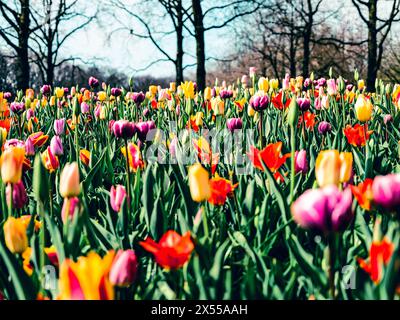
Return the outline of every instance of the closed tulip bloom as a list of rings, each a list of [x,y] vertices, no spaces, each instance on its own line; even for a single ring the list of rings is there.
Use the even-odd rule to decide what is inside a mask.
[[[336,150],[326,150],[320,152],[316,160],[315,175],[319,186],[322,187],[333,184],[334,185],[339,184],[340,180],[340,167],[341,165],[339,152]]]
[[[17,253],[21,254],[27,249],[28,245],[28,240],[26,232],[27,229],[26,226],[21,219],[17,219],[13,217],[9,217],[3,226],[4,236],[6,245],[9,250],[13,253]]]
[[[360,80],[359,80],[357,84],[359,92],[360,91],[362,91],[364,89],[365,85],[365,81],[362,79]]]
[[[337,85],[335,79],[331,79],[327,80],[327,91],[328,95],[336,95],[337,93]]]
[[[51,151],[53,154],[58,156],[63,155],[63,145],[60,137],[58,136],[53,136],[53,137],[50,142],[50,147]]]
[[[31,139],[28,137],[25,142],[25,153],[27,156],[31,156],[35,155],[35,150],[34,145]]]
[[[400,203],[400,174],[389,174],[385,176],[379,176],[375,177],[372,186],[373,202],[378,205],[388,210],[393,210],[399,207]]]
[[[72,162],[74,163],[67,163],[63,169],[60,178],[60,194],[63,198],[70,197],[75,197],[79,195],[80,193],[80,183],[79,170],[77,162]]]
[[[119,120],[114,123],[113,127],[113,131],[114,135],[118,138],[128,139],[132,138],[136,131],[136,128],[134,123],[130,122],[127,120]]]
[[[204,100],[209,101],[211,100],[212,96],[212,91],[210,87],[206,87],[204,91]]]
[[[310,101],[308,98],[299,98],[297,99],[297,103],[298,105],[300,110],[304,112],[305,111],[309,110],[311,102]]]
[[[146,121],[137,123],[136,126],[138,137],[141,141],[146,141],[147,134],[148,134],[150,130],[156,129],[155,122],[151,120],[152,121]]]
[[[40,88],[42,89],[40,90],[42,94],[46,96],[50,94],[51,92],[51,86],[49,85],[44,85]]]
[[[12,147],[5,150],[1,156],[0,161],[1,171],[1,175],[3,183],[16,183],[21,180],[22,174],[23,163],[25,156],[25,149],[22,147]]]
[[[365,98],[365,96],[361,94],[358,98],[355,105],[355,110],[357,119],[362,122],[365,122],[371,119],[372,114],[373,110],[373,106],[370,100],[370,99]]]
[[[279,80],[277,79],[271,79],[269,82],[270,87],[274,90],[278,89],[279,85]]]
[[[23,208],[28,201],[27,193],[22,181],[22,180],[18,182],[14,184],[13,183],[12,189],[10,184],[7,185],[6,190],[6,195],[7,203],[9,204],[11,196],[11,188],[12,190],[12,207],[15,208],[19,209]]]
[[[15,114],[21,114],[25,109],[25,103],[21,102],[12,102],[10,105],[10,110]]]
[[[331,132],[332,128],[331,124],[330,123],[325,121],[321,121],[318,126],[318,132],[322,135],[326,135],[326,134]]]
[[[61,215],[63,223],[66,223],[68,218],[72,221],[76,213],[79,213],[79,198],[77,197],[73,197],[69,198],[65,198],[63,204]]]
[[[58,119],[54,121],[54,131],[56,135],[63,135],[65,131],[65,118],[61,118],[63,119]]]
[[[222,100],[223,99],[228,99],[232,98],[233,94],[234,93],[230,90],[221,90],[219,94]]]
[[[255,96],[251,97],[250,102],[251,107],[256,111],[262,111],[266,109],[268,107],[269,103],[269,97],[266,95],[253,95]]]
[[[28,121],[33,118],[35,117],[35,110],[31,108],[29,108],[28,110],[27,108],[26,114],[26,118]]]
[[[341,192],[337,187],[332,185],[319,189],[311,189],[304,192],[292,205],[291,210],[294,219],[302,228],[314,230],[325,234],[328,233],[344,231],[353,219],[352,204],[352,193],[349,187]]]
[[[111,91],[111,95],[115,96],[113,97],[118,97],[122,94],[122,90],[119,88],[112,88]]]
[[[351,179],[352,173],[353,156],[352,152],[341,152],[339,157],[340,159],[340,182],[342,183],[347,182]]]
[[[95,88],[99,86],[99,80],[91,76],[88,81],[89,86],[93,88]]]
[[[145,99],[145,96],[143,92],[136,92],[132,94],[132,99],[138,107]]]
[[[307,159],[306,150],[295,151],[295,172],[297,173],[301,172],[303,174],[307,174],[308,170],[308,163]]]
[[[249,75],[251,78],[255,76],[256,74],[257,69],[254,67],[250,67],[249,70]]]
[[[55,89],[55,93],[56,97],[60,99],[61,98],[64,96],[65,92],[64,88],[60,88],[58,87]]]
[[[384,120],[384,124],[386,125],[391,122],[393,122],[393,118],[390,114],[386,114],[383,119]]]
[[[203,168],[201,164],[197,163],[190,167],[188,171],[189,181],[189,186],[192,199],[197,202],[201,202],[207,200],[210,196],[211,192],[209,182],[209,175],[207,170]]]
[[[54,172],[59,166],[59,161],[57,156],[53,154],[50,147],[47,147],[45,151],[42,154],[42,161],[45,168],[51,172]]]
[[[223,115],[225,111],[225,104],[223,100],[219,97],[215,97],[217,98],[212,98],[211,103],[211,107],[215,115]]]
[[[243,125],[242,119],[240,118],[230,118],[232,119],[228,119],[226,123],[228,129],[232,132],[236,131],[234,130],[238,130],[242,129]]]
[[[107,93],[105,91],[101,91],[97,93],[97,97],[99,101],[105,101],[107,97]]]
[[[258,89],[264,92],[265,93],[267,93],[269,89],[269,83],[268,78],[262,77],[261,77],[258,82]]]
[[[138,262],[134,251],[130,249],[126,250],[119,250],[116,255],[112,264],[109,277],[112,284],[116,286],[123,287],[127,287],[131,285],[135,281],[137,273],[138,266]]]
[[[282,82],[282,89],[284,90],[288,90],[290,87],[290,75],[287,73],[285,76],[285,77]]]
[[[90,107],[86,102],[82,102],[80,105],[82,115],[83,114],[89,113],[90,109]]]
[[[116,187],[112,186],[110,192],[110,202],[112,209],[116,212],[120,212],[122,204],[126,197],[126,192],[125,187],[121,185],[117,185]]]

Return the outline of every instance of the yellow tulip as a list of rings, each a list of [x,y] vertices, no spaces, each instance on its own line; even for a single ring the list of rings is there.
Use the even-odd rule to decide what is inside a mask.
[[[250,104],[248,104],[247,111],[247,113],[249,117],[253,117],[254,116],[256,111],[252,108]]]
[[[216,98],[212,98],[211,103],[211,107],[215,115],[223,115],[225,110],[224,109],[224,102],[218,95]]]
[[[210,87],[206,87],[204,91],[204,99],[208,101],[210,101],[212,97],[212,91]]]
[[[3,228],[6,246],[13,253],[17,253],[21,254],[27,249],[28,245],[28,241],[26,231],[27,229],[25,224],[19,219],[13,217],[9,217],[4,224]]]
[[[175,82],[171,82],[170,85],[170,90],[169,88],[170,92],[175,92],[176,90],[176,83]]]
[[[197,112],[195,116],[195,120],[196,126],[200,126],[199,127],[203,125],[203,112]]]
[[[99,93],[98,91],[97,97],[98,95],[98,100],[103,101],[105,101],[107,97],[107,93],[104,91],[100,91]]]
[[[61,98],[64,96],[64,89],[62,88],[57,87],[55,90],[55,95],[58,96],[56,97],[60,99]]]
[[[278,79],[271,79],[269,82],[270,87],[274,90],[278,89],[279,85],[279,83]]]
[[[192,199],[197,202],[201,202],[206,200],[210,197],[211,193],[209,182],[209,175],[207,170],[203,168],[201,164],[197,163],[190,167],[188,171],[189,181],[189,186]]]
[[[194,83],[191,81],[186,81],[183,83],[181,83],[181,87],[183,91],[185,98],[190,99],[194,99],[195,94],[194,89]]]
[[[158,91],[158,90],[157,86],[153,85],[150,85],[149,88],[149,92],[153,98],[154,97],[155,97]]]
[[[7,130],[4,128],[0,127],[0,146],[1,148],[6,140],[7,136]]]
[[[22,171],[23,163],[25,155],[25,149],[20,147],[13,147],[4,151],[0,159],[1,172],[1,176],[4,183],[16,183],[20,181],[22,176]]]
[[[64,198],[68,198],[78,196],[80,193],[80,183],[79,170],[77,162],[72,162],[74,163],[67,163],[63,169],[63,170],[60,177],[60,195]]]
[[[358,81],[358,90],[361,91],[364,89],[365,85],[365,81],[361,79],[361,80]]]
[[[353,156],[352,152],[341,152],[340,155],[340,182],[342,183],[347,182],[350,180],[352,172]]]
[[[362,122],[365,122],[371,119],[372,114],[373,110],[373,106],[370,100],[365,98],[365,96],[361,94],[358,98],[355,105],[355,110],[357,119]]]
[[[265,93],[267,93],[269,89],[269,85],[268,78],[262,77],[261,77],[258,82],[258,89],[264,92]]]
[[[337,185],[340,183],[347,182],[351,177],[353,160],[353,156],[351,152],[343,152],[341,153],[337,150],[326,150],[320,152],[317,158],[316,163],[315,175],[319,186],[322,187],[329,185]]]

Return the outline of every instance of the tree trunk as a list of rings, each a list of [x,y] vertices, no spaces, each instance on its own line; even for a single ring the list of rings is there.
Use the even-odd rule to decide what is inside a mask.
[[[177,25],[176,29],[177,41],[177,45],[176,66],[176,83],[179,85],[182,81],[183,83],[183,57],[184,53],[183,48],[183,13],[182,4],[181,0],[177,2],[176,12],[177,10]]]
[[[295,36],[293,32],[293,30],[291,30],[290,41],[289,55],[290,59],[289,64],[290,62],[290,74],[292,77],[296,76],[296,49]]]
[[[19,17],[20,31],[18,35],[18,47],[17,53],[18,55],[17,60],[17,64],[16,77],[18,89],[25,89],[29,88],[30,72],[29,62],[28,47],[30,19],[29,0],[21,0],[21,13]]]
[[[53,48],[52,44],[53,44],[52,40],[53,34],[52,35],[52,30],[49,26],[47,42],[47,48],[46,67],[46,84],[53,86],[54,78],[54,71],[53,56],[53,52],[52,48]]]
[[[195,31],[196,47],[197,65],[197,71],[196,78],[197,86],[199,90],[204,90],[206,83],[205,55],[204,27],[203,20],[203,16],[201,4],[201,0],[192,0],[192,6],[194,23]]]
[[[377,5],[376,0],[369,0],[369,10],[368,33],[368,56],[367,79],[367,90],[371,92],[375,92],[375,83],[377,76],[377,72],[378,68],[377,63],[377,50],[378,52],[377,43]]]

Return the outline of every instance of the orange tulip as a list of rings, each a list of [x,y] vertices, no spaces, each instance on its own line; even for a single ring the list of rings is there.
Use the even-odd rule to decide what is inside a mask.
[[[365,146],[366,142],[369,138],[373,131],[368,131],[368,128],[366,124],[364,125],[357,124],[353,127],[349,125],[347,125],[343,130],[349,144],[350,144],[357,147]]]
[[[290,158],[290,153],[285,154],[281,156],[282,142],[278,142],[276,143],[272,143],[267,145],[263,150],[259,150],[252,146],[250,147],[250,151],[247,155],[255,167],[263,171],[264,169],[262,165],[261,159],[267,168],[268,167],[273,173],[277,172],[280,167],[285,163],[288,158]]]
[[[379,284],[383,276],[383,267],[389,263],[391,259],[394,249],[394,244],[392,243],[385,237],[382,241],[373,241],[370,248],[369,257],[369,261],[365,261],[363,258],[358,258],[358,262],[361,268],[369,274],[371,279],[375,284]]]
[[[131,171],[136,172],[138,168],[142,168],[144,167],[144,163],[141,157],[140,149],[139,148],[136,144],[132,143],[128,143],[128,152],[129,166]],[[126,159],[127,154],[126,149],[127,148],[123,147],[122,146],[121,151]]]
[[[90,161],[90,157],[91,155],[89,151],[85,149],[81,149],[83,150],[80,150],[80,159],[82,162],[83,163],[87,166],[89,166]]]
[[[367,179],[356,186],[354,185],[350,185],[353,194],[361,208],[362,208],[369,211],[371,207],[371,200],[373,199],[372,188],[373,179],[371,179],[367,178]]]
[[[1,176],[4,183],[16,183],[20,181],[22,176],[22,172],[23,164],[25,156],[25,149],[20,147],[11,147],[4,151],[0,159],[1,172]]]
[[[42,132],[35,132],[37,133],[32,133],[29,137],[34,145],[34,146],[39,147],[46,143],[49,137],[48,135],[44,135],[44,133]]]
[[[190,232],[186,232],[183,236],[180,235],[174,231],[170,230],[165,233],[160,240],[158,244],[148,236],[145,241],[140,242],[140,245],[147,251],[153,254],[157,263],[166,269],[177,269],[183,266],[190,258],[190,256],[194,248],[194,245],[191,239]]]
[[[26,232],[27,229],[24,223],[20,220],[13,217],[9,217],[3,226],[5,241],[7,248],[13,253],[23,253],[28,246],[28,240]]]
[[[42,153],[42,161],[45,168],[51,172],[55,171],[59,166],[59,162],[58,157],[51,152],[51,148],[50,147],[46,147],[48,148]]]
[[[217,175],[215,176],[217,177],[211,178],[209,182],[211,193],[210,197],[208,198],[208,202],[216,206],[219,205],[224,205],[228,196],[232,196],[233,194],[234,189],[236,188],[238,184],[233,185],[229,180],[222,178]]]

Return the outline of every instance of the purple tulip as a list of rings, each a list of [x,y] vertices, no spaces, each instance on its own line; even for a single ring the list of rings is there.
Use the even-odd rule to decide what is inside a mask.
[[[56,119],[54,122],[54,130],[56,135],[63,135],[65,131],[65,118],[61,118],[63,119]]]
[[[40,90],[43,95],[47,96],[51,94],[51,86],[49,85],[44,85],[40,88],[42,89]]]
[[[20,114],[24,111],[25,107],[25,103],[21,102],[12,102],[10,105],[10,110],[15,114]]]
[[[221,90],[219,94],[222,100],[223,99],[228,99],[232,98],[233,94],[232,90]]]
[[[116,255],[113,261],[110,271],[109,278],[111,283],[115,286],[123,287],[127,287],[131,285],[135,281],[137,273],[138,266],[138,262],[134,251],[130,249],[123,251],[124,250],[119,250]]]
[[[132,138],[136,131],[136,127],[134,123],[130,122],[127,120],[117,120],[113,125],[113,132],[115,136],[115,137],[119,138],[128,139]]]
[[[119,88],[112,88],[111,91],[111,95],[115,97],[119,97],[122,93],[121,89]]]
[[[321,135],[325,135],[330,132],[331,132],[332,128],[331,124],[330,123],[325,121],[321,121],[318,126],[318,131]]]
[[[143,109],[143,113],[142,111],[143,117],[147,117],[149,115],[150,111],[148,108]]]
[[[58,156],[63,155],[63,145],[60,137],[56,135],[52,137],[50,144],[50,148],[52,153]]]
[[[169,145],[169,151],[172,157],[175,157],[176,155],[176,150],[178,142],[178,138],[175,136],[171,141]]]
[[[80,106],[81,108],[81,113],[84,114],[89,113],[90,109],[90,107],[86,102],[82,102]]]
[[[211,93],[212,97],[216,97],[217,95],[216,89],[214,86],[211,91]]]
[[[24,141],[19,140],[15,138],[6,140],[4,145],[4,149],[6,150],[11,147],[16,147],[25,148],[25,145]]]
[[[143,92],[134,92],[132,95],[132,99],[138,107],[145,99],[145,96]]]
[[[251,106],[254,110],[259,112],[264,110],[268,107],[269,103],[269,97],[266,95],[261,95],[263,96],[258,95],[254,95],[250,100],[250,104]]]
[[[303,85],[305,89],[306,87],[306,90],[309,86],[310,87],[312,82],[311,82],[310,78],[306,78],[304,81]]]
[[[307,174],[308,170],[308,165],[306,152],[305,150],[295,151],[295,172],[297,173],[301,172],[303,174]]]
[[[26,190],[23,184],[22,180],[17,183],[14,183],[12,187],[12,206],[15,208],[19,209],[23,208],[28,201]],[[7,202],[9,205],[11,193],[11,184],[8,184],[6,188],[6,196]]]
[[[230,118],[232,119],[228,119],[226,123],[228,129],[232,132],[235,130],[243,129],[242,128],[243,126],[242,119],[238,118]]]
[[[374,203],[388,210],[393,210],[397,208],[400,204],[400,174],[389,174],[385,176],[379,176],[375,177],[372,185],[372,189],[373,199]]]
[[[352,204],[352,193],[350,187],[341,192],[336,186],[333,185],[318,189],[311,189],[304,192],[292,205],[291,210],[294,219],[302,228],[315,230],[323,233],[338,232],[345,230],[352,220],[353,219]]]
[[[35,155],[35,150],[34,145],[31,139],[31,138],[28,137],[25,142],[25,152],[27,156],[31,156]]]
[[[88,83],[91,88],[95,88],[99,86],[99,80],[91,76],[88,81]]]
[[[353,85],[352,84],[348,84],[346,87],[347,90],[350,91],[353,89]]]
[[[384,120],[384,124],[387,125],[388,123],[393,121],[393,117],[389,114],[386,114],[383,119]]]
[[[12,97],[12,94],[9,92],[5,92],[3,96],[5,98],[3,99],[8,99]]]
[[[138,136],[138,137],[141,141],[145,141],[147,136],[148,132],[156,128],[154,121],[150,120],[151,121],[140,122],[136,125]]]
[[[120,185],[115,186],[117,187],[112,186],[110,192],[110,203],[112,208],[115,212],[119,212],[121,209],[122,204],[127,194],[124,186]]]
[[[308,98],[298,98],[297,101],[298,105],[300,110],[304,112],[305,111],[309,110],[311,102],[310,101]]]

